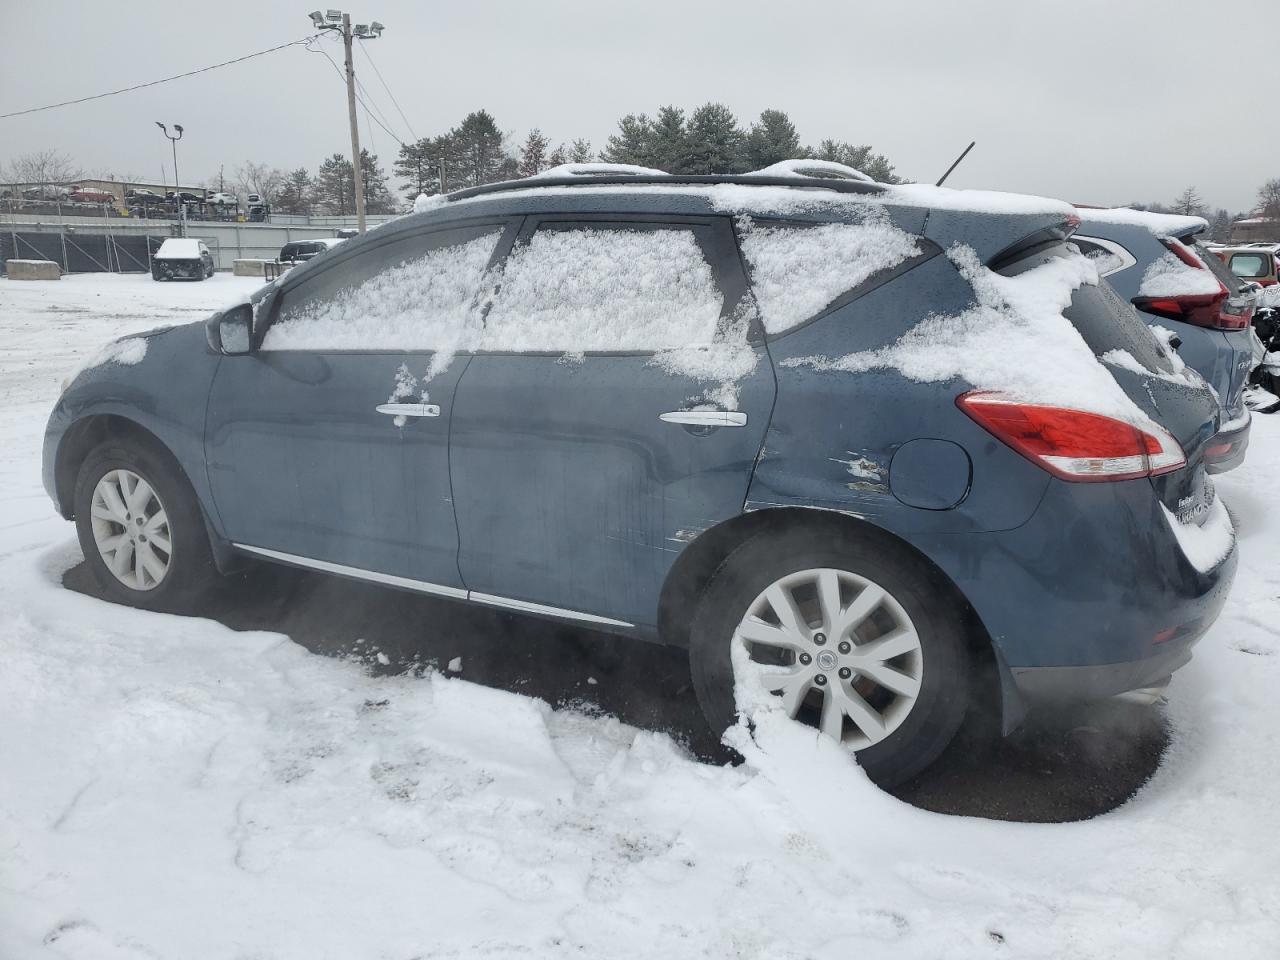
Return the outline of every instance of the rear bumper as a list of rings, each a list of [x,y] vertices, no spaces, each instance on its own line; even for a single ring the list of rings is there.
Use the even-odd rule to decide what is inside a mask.
[[[1035,514],[1017,529],[964,536],[912,538],[912,542],[936,563],[968,599],[994,645],[1002,676],[1006,730],[1014,727],[1027,708],[1041,701],[1091,701],[1158,684],[1190,659],[1192,646],[1210,629],[1225,603],[1238,561],[1234,546],[1221,562],[1205,572],[1195,568],[1184,553],[1147,479],[1102,484],[1051,482]]]
[[[1163,685],[1172,673],[1188,663],[1192,656],[1191,648],[1197,638],[1138,661],[1088,666],[1017,667],[1011,669],[1012,681],[1027,705],[1097,701],[1135,690]]]
[[[1248,448],[1251,420],[1246,413],[1244,425],[1236,429],[1221,431],[1210,440],[1207,446],[1204,460],[1206,471],[1211,474],[1220,474],[1236,468],[1243,463]]]

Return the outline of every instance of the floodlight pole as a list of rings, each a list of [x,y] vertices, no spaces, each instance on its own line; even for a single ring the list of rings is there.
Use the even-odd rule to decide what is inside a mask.
[[[175,199],[179,206],[180,233],[184,238],[186,234],[186,217],[185,206],[180,195],[180,182],[176,157],[176,142],[182,138],[184,129],[179,123],[174,125],[178,136],[174,136],[169,133],[167,125],[157,121],[156,125],[160,127],[165,137],[171,141],[172,150],[175,173]]]
[[[356,94],[353,61],[353,40],[350,15],[344,12],[342,16],[342,31],[345,53],[345,70],[354,177],[355,201],[358,234],[363,234],[366,230],[366,213],[356,107]]]
[[[343,12],[338,24],[338,11],[330,10],[325,13],[315,11],[309,15],[317,30],[341,30],[345,56],[345,71],[355,193],[355,202],[358,233],[363,234],[366,228],[364,181],[361,159],[356,108],[357,100],[353,59],[353,39],[367,40],[378,39],[384,26],[376,21],[367,25],[361,24],[353,31],[350,14]]]

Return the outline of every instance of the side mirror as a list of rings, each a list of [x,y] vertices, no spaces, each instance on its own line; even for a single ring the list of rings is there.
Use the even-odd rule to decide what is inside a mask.
[[[241,304],[209,319],[206,325],[207,338],[211,347],[216,351],[228,356],[243,355],[252,352],[253,310],[251,304]]]

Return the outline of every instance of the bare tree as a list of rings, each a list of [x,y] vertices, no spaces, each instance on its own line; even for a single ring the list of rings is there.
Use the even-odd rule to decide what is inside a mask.
[[[1274,178],[1265,182],[1258,190],[1258,202],[1261,216],[1280,219],[1280,178]]]
[[[39,184],[65,184],[83,177],[83,170],[68,156],[56,150],[50,149],[21,155],[13,159],[3,171],[2,179],[8,182]]]
[[[1204,203],[1194,186],[1189,186],[1174,200],[1172,208],[1174,213],[1193,216],[1203,215],[1206,210]]]
[[[277,168],[271,168],[266,163],[247,162],[236,170],[235,183],[242,194],[258,194],[265,203],[273,203],[286,178],[285,173]]]

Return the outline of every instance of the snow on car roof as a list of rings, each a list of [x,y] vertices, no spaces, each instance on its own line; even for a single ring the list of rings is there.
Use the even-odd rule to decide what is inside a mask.
[[[160,259],[197,259],[201,257],[200,240],[188,238],[170,238],[165,240],[153,258]]]
[[[496,199],[511,200],[555,196],[596,196],[607,194],[630,196],[664,194],[707,198],[713,208],[722,212],[785,215],[855,208],[864,210],[870,205],[887,205],[990,214],[1074,216],[1077,210],[1064,201],[1032,195],[976,190],[961,190],[922,184],[880,185],[871,193],[854,193],[822,189],[823,178],[795,175],[795,187],[732,182],[716,183],[689,183],[673,177],[671,183],[644,182],[538,186],[532,177],[528,188],[458,197],[447,195],[421,195],[415,200],[414,211],[420,213],[456,205]]]
[[[1103,224],[1144,227],[1157,237],[1179,236],[1204,230],[1208,228],[1208,222],[1203,217],[1149,212],[1122,207],[1114,208],[1099,208],[1077,207],[1078,214],[1083,221]]]
[[[805,178],[851,179],[869,182],[875,182],[871,177],[853,167],[835,162],[813,159],[792,159],[779,162],[758,170],[752,171],[752,175]]]

